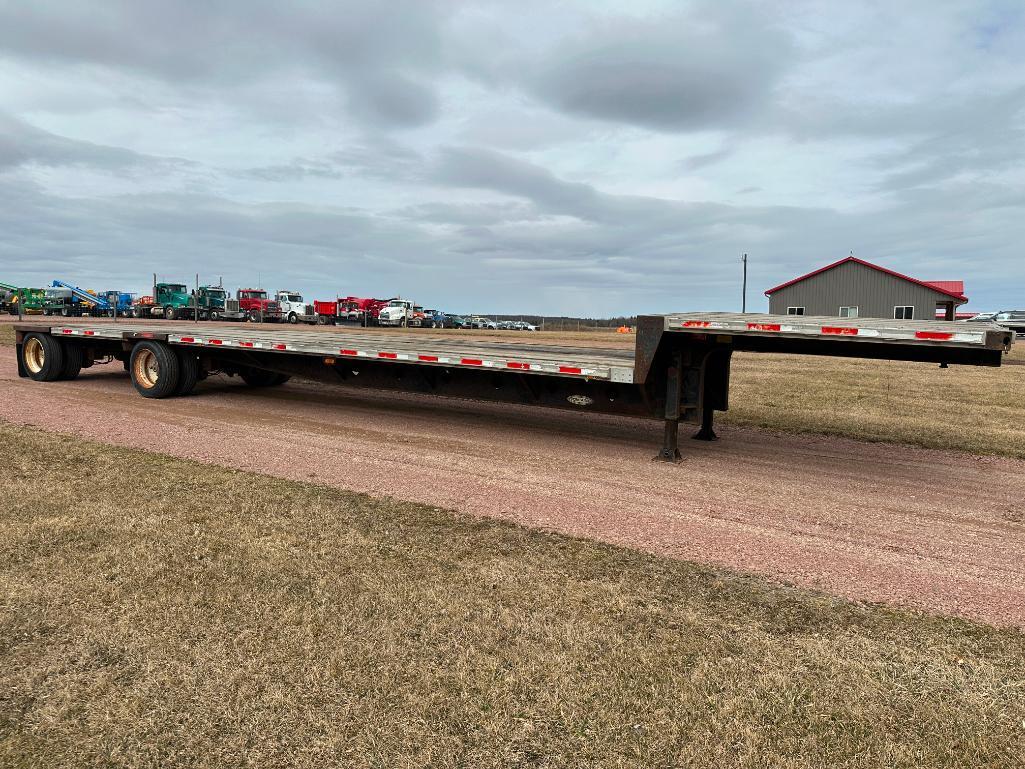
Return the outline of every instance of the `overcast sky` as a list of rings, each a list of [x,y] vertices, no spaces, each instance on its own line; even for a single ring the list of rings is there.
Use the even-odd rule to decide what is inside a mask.
[[[1025,306],[1025,4],[1017,0],[862,2],[783,0],[760,2],[550,2],[304,2],[131,0],[0,2],[0,281],[40,285],[58,276],[91,288],[144,290],[152,271],[169,280],[225,280],[225,284],[299,289],[312,299],[343,295],[404,296],[452,311],[602,315],[696,309],[740,309],[740,253],[750,253],[749,309],[765,309],[764,289],[850,253],[923,279],[964,279],[975,309]]]

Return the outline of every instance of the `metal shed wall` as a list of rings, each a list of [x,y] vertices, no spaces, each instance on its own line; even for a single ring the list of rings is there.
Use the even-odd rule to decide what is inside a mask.
[[[858,306],[860,317],[894,318],[894,306],[910,305],[914,307],[914,320],[933,320],[937,303],[953,301],[952,297],[854,262],[848,262],[779,290],[769,296],[769,313],[786,315],[788,307],[804,307],[806,315],[839,316],[841,306]]]

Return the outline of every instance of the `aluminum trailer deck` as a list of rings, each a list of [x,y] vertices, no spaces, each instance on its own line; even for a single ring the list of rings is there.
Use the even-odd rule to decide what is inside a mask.
[[[731,354],[735,351],[773,352],[973,365],[998,366],[1015,339],[1013,333],[996,325],[930,321],[902,321],[716,313],[682,313],[639,317],[634,352],[538,344],[461,339],[459,334],[440,336],[337,329],[182,323],[87,323],[15,326],[19,375],[42,381],[74,378],[82,368],[101,361],[122,360],[140,394],[151,399],[188,394],[198,381],[214,371],[239,376],[252,386],[274,386],[292,376],[347,385],[653,418],[665,421],[665,442],[657,458],[678,460],[678,426],[681,420],[702,425],[695,438],[714,440],[713,412],[727,410]]]

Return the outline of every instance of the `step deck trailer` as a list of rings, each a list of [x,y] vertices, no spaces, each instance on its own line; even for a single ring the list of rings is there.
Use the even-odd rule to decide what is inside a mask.
[[[682,313],[638,317],[635,352],[527,343],[472,341],[461,337],[262,326],[111,323],[15,326],[19,375],[42,381],[74,378],[82,367],[114,360],[123,361],[137,390],[148,398],[188,394],[198,380],[215,371],[243,377],[252,386],[278,385],[292,376],[350,386],[651,418],[664,421],[664,440],[658,459],[679,460],[678,428],[681,421],[700,425],[695,439],[713,440],[713,412],[727,410],[731,355],[736,351],[800,354],[998,367],[1014,340],[1014,333],[996,325],[932,321],[903,321],[715,313]]]

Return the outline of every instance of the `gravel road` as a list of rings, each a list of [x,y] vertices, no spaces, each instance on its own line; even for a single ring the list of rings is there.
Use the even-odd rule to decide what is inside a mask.
[[[191,398],[145,401],[135,393],[119,364],[86,370],[77,382],[44,384],[18,379],[12,348],[0,348],[0,420],[228,466],[511,520],[530,526],[609,541],[668,556],[736,568],[857,599],[887,602],[1025,628],[1025,462],[819,437],[783,435],[725,427],[719,443],[686,442],[686,461],[676,467],[650,461],[661,439],[659,423],[454,401],[374,394],[293,382],[272,391],[251,391],[219,376],[202,384]]]

